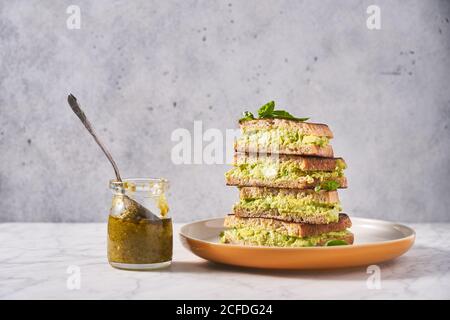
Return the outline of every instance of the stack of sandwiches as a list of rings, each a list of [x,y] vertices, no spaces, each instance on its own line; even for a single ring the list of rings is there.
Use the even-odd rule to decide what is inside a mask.
[[[225,174],[227,185],[239,187],[240,201],[234,205],[232,213],[225,218],[225,230],[221,235],[221,242],[226,243],[246,245],[287,247],[321,246],[353,243],[353,234],[346,229],[351,228],[351,220],[342,210],[336,188],[347,188],[347,181],[344,175],[345,161],[341,158],[335,158],[332,147],[329,142],[334,136],[326,124],[308,123],[295,118],[270,118],[256,119],[240,119],[241,136],[235,143],[235,154],[233,168]]]

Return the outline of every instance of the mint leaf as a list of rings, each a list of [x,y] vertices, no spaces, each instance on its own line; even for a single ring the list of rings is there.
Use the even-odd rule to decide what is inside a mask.
[[[255,119],[253,114],[251,112],[247,111],[243,112],[243,117],[238,121],[244,121],[251,120]]]
[[[295,117],[293,116],[288,112],[284,110],[274,110],[272,113],[272,114],[274,117],[283,118],[287,118],[294,119]]]
[[[320,184],[316,185],[314,189],[315,192],[319,192],[320,190],[333,191],[338,190],[336,189],[340,186],[338,182],[333,180],[328,180],[330,181],[325,181]]]
[[[342,240],[331,240],[327,242],[326,242],[325,246],[335,246],[348,245],[348,243],[346,241]]]
[[[297,118],[292,115],[288,112],[284,110],[274,110],[272,113],[273,118],[290,119],[300,121],[306,121],[310,119],[308,118]]]
[[[258,111],[259,118],[270,118],[273,116],[271,116],[273,112],[275,107],[275,103],[274,101],[270,101],[261,107]]]
[[[340,186],[338,182],[333,180],[328,180],[330,181],[325,181],[320,184],[320,188],[329,191],[335,191]]]
[[[285,119],[294,120],[303,122],[309,120],[309,118],[297,118],[292,115],[288,112],[284,110],[275,110],[275,103],[274,101],[270,101],[261,107],[258,111],[258,119],[274,119],[272,118]],[[254,115],[250,112],[247,111],[242,114],[245,116],[238,121],[242,121],[255,119]]]

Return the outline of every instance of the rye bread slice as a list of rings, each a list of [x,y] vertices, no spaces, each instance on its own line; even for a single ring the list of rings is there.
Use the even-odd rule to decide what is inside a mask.
[[[240,187],[239,190],[240,195],[240,199],[248,199],[263,198],[269,196],[292,196],[298,199],[308,198],[315,202],[324,203],[339,203],[339,197],[337,191],[326,191],[322,190],[318,192],[311,189],[295,189],[281,188],[259,187]]]
[[[324,146],[324,147],[313,145],[292,146],[286,145],[280,145],[276,146],[276,150],[272,149],[272,146],[266,147],[255,144],[246,144],[236,141],[234,147],[236,152],[249,153],[256,153],[269,152],[281,154],[292,155],[301,155],[323,157],[327,157],[332,158],[334,156],[333,149],[331,145]]]
[[[233,165],[238,165],[248,163],[253,163],[261,160],[266,161],[275,162],[282,162],[291,161],[296,163],[300,170],[305,171],[335,171],[338,161],[338,160],[343,162],[345,164],[344,158],[334,158],[312,157],[301,156],[295,155],[273,154],[235,153],[233,161]]]
[[[253,120],[241,121],[239,122],[241,130],[252,129],[263,129],[267,130],[279,128],[294,129],[299,130],[302,134],[309,135],[323,136],[329,138],[333,138],[333,133],[326,124],[303,122],[297,120],[279,119],[257,119]]]
[[[323,181],[316,179],[311,183],[307,182],[305,178],[301,178],[293,180],[281,180],[277,181],[273,180],[265,180],[250,178],[241,178],[226,176],[226,184],[230,186],[249,187],[263,187],[282,188],[305,189],[312,189]],[[346,177],[338,177],[329,179],[335,181],[339,184],[339,188],[347,188],[347,181]]]
[[[329,216],[325,213],[317,213],[313,216],[305,216],[301,217],[292,215],[282,216],[277,209],[269,209],[260,211],[256,210],[249,210],[242,208],[238,206],[233,206],[233,214],[239,217],[246,218],[259,218],[276,219],[281,221],[298,223],[319,224],[327,224],[329,221]]]
[[[343,231],[352,226],[350,218],[346,214],[342,213],[339,216],[339,221],[334,223],[324,224],[318,224],[296,223],[283,221],[275,219],[259,218],[244,218],[233,215],[228,215],[225,219],[224,226],[228,228],[241,227],[253,227],[262,228],[268,230],[273,230],[286,235],[298,237],[305,237],[321,235],[325,233]]]

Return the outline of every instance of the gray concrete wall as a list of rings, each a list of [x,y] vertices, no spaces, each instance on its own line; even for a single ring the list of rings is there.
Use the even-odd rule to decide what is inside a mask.
[[[174,129],[182,127],[193,130],[193,120],[203,120],[203,128],[234,128],[242,110],[255,108],[272,99],[294,114],[329,124],[336,135],[332,143],[337,155],[346,158],[350,188],[340,192],[344,207],[350,215],[406,221],[450,221],[450,67],[450,2],[443,1],[177,1],[1,1],[0,8],[0,221],[102,221],[106,219],[110,198],[107,181],[114,176],[111,167],[65,103],[69,91],[77,96],[100,134],[109,146],[125,176],[155,176],[169,178],[172,184],[169,199],[175,220],[180,222],[225,215],[237,198],[236,189],[225,186],[223,175],[228,165],[174,165],[169,157],[174,143],[169,138]],[[374,3],[381,7],[381,31],[366,29],[366,7]],[[66,29],[66,7],[75,3],[81,7],[81,30]]]

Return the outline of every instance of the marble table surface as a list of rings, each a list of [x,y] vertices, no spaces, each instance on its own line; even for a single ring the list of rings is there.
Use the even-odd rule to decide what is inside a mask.
[[[174,260],[172,266],[159,271],[139,272],[117,270],[109,266],[106,259],[106,223],[59,223],[2,223],[0,227],[0,299],[423,299],[450,299],[450,223],[408,224],[418,232],[415,246],[401,258],[380,265],[380,289],[368,284],[370,275],[366,267],[329,271],[287,271],[246,269],[214,264],[198,258],[182,247],[177,235],[180,225],[175,223]]]

